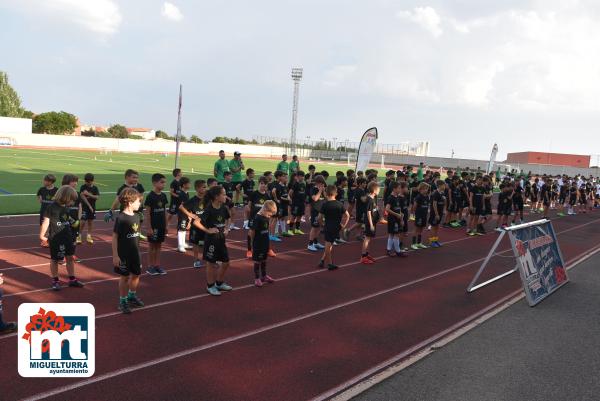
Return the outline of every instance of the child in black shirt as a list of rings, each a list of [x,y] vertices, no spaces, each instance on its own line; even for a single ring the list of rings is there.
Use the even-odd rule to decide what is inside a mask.
[[[395,182],[390,183],[390,191],[385,208],[387,215],[387,227],[388,237],[386,249],[388,256],[406,256],[405,252],[402,251],[400,243],[401,243],[400,236],[404,231],[404,226],[407,222],[408,216],[404,214],[405,202],[405,197],[400,195],[402,191],[407,188],[406,182],[401,188],[401,183],[393,181]]]
[[[377,207],[376,198],[379,193],[380,189],[379,185],[376,180],[369,182],[367,188],[368,194],[366,199],[364,223],[365,227],[364,232],[364,237],[361,252],[361,264],[371,264],[375,263],[375,259],[368,252],[370,240],[376,236],[376,225],[378,224],[380,217]]]
[[[61,289],[58,274],[58,263],[66,258],[66,266],[69,277],[69,281],[68,285],[71,287],[83,287],[84,285],[75,277],[74,258],[75,246],[73,229],[79,226],[79,221],[70,217],[68,207],[73,204],[77,200],[78,195],[75,189],[68,185],[63,185],[56,193],[54,202],[46,208],[43,222],[40,231],[40,240],[48,242],[51,256],[50,269],[53,281],[52,284],[52,289],[57,291]]]
[[[327,199],[321,207],[320,214],[320,220],[324,227],[325,243],[324,252],[320,262],[319,267],[324,268],[326,263],[328,270],[334,270],[338,268],[332,261],[332,252],[333,244],[338,240],[340,233],[340,229],[345,229],[349,219],[349,213],[346,211],[342,202],[336,200],[337,188],[335,185],[328,185],[325,190]]]
[[[218,185],[208,189],[204,198],[204,210],[201,216],[200,220],[195,220],[194,225],[205,232],[205,239],[203,249],[203,258],[207,265],[206,273],[207,283],[207,291],[210,295],[217,296],[221,295],[222,291],[231,291],[233,288],[224,281],[225,274],[229,266],[229,259],[228,250],[226,244],[226,237],[229,232],[229,226],[230,218],[229,209],[225,204],[227,199],[224,188]]]
[[[174,178],[170,184],[170,203],[168,211],[168,216],[167,225],[169,225],[173,216],[177,215],[179,207],[182,203],[182,198],[181,200],[179,196],[181,188],[182,169],[176,168],[171,172]]]
[[[254,169],[248,168],[246,171],[246,179],[241,183],[241,187],[243,191],[242,198],[243,196],[243,203],[245,207],[248,204],[250,195],[254,190],[255,185],[254,176]],[[246,207],[244,210],[244,214],[245,220],[244,218],[243,228],[247,230],[249,229],[248,224],[249,217],[248,216],[248,211]]]
[[[96,218],[95,214],[96,210],[96,203],[99,198],[100,194],[98,187],[94,183],[94,175],[88,172],[84,177],[85,184],[80,187],[80,196],[85,200],[82,204],[82,211],[81,220],[83,221],[83,225],[81,231],[87,226],[88,231],[86,240],[89,245],[93,244],[92,232],[93,228],[93,222]]]
[[[247,214],[249,217],[248,226],[251,231],[253,222],[255,215],[260,211],[267,200],[271,200],[271,196],[267,191],[268,182],[266,177],[263,176],[259,178],[258,189],[250,194],[247,206]],[[252,240],[249,232],[247,238],[247,252],[246,254],[247,258],[252,258]],[[268,252],[268,256],[274,257],[275,254],[271,247]]]
[[[131,307],[143,307],[144,303],[139,299],[136,293],[141,273],[141,257],[139,249],[139,233],[140,223],[139,214],[135,213],[141,204],[140,194],[134,188],[125,188],[119,196],[120,202],[123,209],[116,219],[113,230],[112,241],[112,254],[114,271],[120,276],[119,281],[119,305],[118,309],[125,314],[131,314]]]
[[[422,241],[422,233],[423,229],[427,224],[427,219],[430,206],[429,192],[430,188],[429,184],[422,182],[418,186],[415,192],[411,212],[415,217],[415,227],[412,242],[411,249],[416,250],[428,248]]]
[[[447,205],[446,195],[445,197],[446,189],[446,183],[442,180],[437,180],[435,184],[437,189],[431,194],[431,210],[429,218],[429,223],[431,226],[430,246],[436,248],[441,246],[438,235],[440,222],[443,220],[444,210]]]
[[[148,234],[149,249],[148,256],[148,266],[146,272],[151,275],[164,275],[168,273],[160,266],[160,254],[163,241],[164,242],[167,231],[167,204],[168,200],[166,195],[162,192],[166,183],[166,179],[164,175],[160,173],[154,173],[152,177],[153,190],[148,195],[145,200],[144,205],[148,207],[147,212],[151,230]]]
[[[196,193],[192,198],[180,205],[180,211],[186,215],[187,219],[190,223],[190,229],[189,240],[193,247],[193,255],[194,257],[193,268],[201,268],[202,266],[199,255],[199,247],[204,244],[205,233],[195,225],[194,226],[193,222],[200,219],[204,209],[203,205],[203,201],[206,191],[206,182],[203,180],[195,180],[194,185]]]
[[[189,220],[188,215],[181,210],[181,206],[189,200],[188,192],[191,186],[190,179],[187,177],[181,177],[179,181],[178,199],[177,216],[178,214],[177,229],[177,236],[178,252],[185,253],[187,249],[192,249],[192,247],[186,243],[187,232],[190,228],[191,221]]]
[[[305,213],[306,202],[307,185],[305,181],[304,171],[298,171],[296,174],[296,179],[289,191],[288,198],[291,199],[291,211],[292,219],[291,217],[292,233],[295,235],[302,235],[305,233],[300,230],[301,223]]]
[[[55,176],[51,174],[47,174],[43,179],[43,186],[39,188],[36,195],[40,203],[39,222],[40,226],[42,225],[44,218],[45,211],[48,206],[54,202],[53,198],[58,190],[58,188],[54,186],[56,180]],[[41,245],[43,247],[48,247],[47,242],[42,242]]]
[[[253,216],[252,227],[249,231],[249,235],[252,243],[252,258],[254,266],[255,286],[262,287],[264,283],[272,283],[276,281],[268,275],[266,271],[266,263],[270,248],[269,229],[269,223],[270,219],[277,211],[277,206],[273,200],[266,200],[259,211]]]
[[[308,250],[312,252],[316,252],[320,249],[324,249],[324,245],[319,243],[318,238],[320,231],[319,213],[324,200],[324,194],[326,183],[325,179],[322,175],[318,175],[313,178],[313,185],[309,194],[310,210],[310,220],[311,228],[309,234],[309,239]]]
[[[231,221],[229,229],[232,230],[237,230],[241,229],[234,224],[233,219],[235,214],[234,205],[234,198],[236,189],[236,185],[232,181],[232,174],[229,170],[223,173],[224,178],[224,182],[222,184],[223,189],[225,190],[226,198],[226,202],[225,204],[229,211],[231,217]]]

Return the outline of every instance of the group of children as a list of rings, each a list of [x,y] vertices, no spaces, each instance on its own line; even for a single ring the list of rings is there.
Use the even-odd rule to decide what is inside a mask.
[[[448,171],[445,180],[435,171],[413,173],[411,168],[388,172],[381,183],[376,170],[337,172],[334,184],[328,185],[328,171],[317,172],[313,164],[306,173],[297,169],[288,176],[287,171],[264,172],[255,183],[255,171],[249,168],[242,182],[232,182],[232,173],[224,171],[221,183],[214,178],[192,182],[178,169],[173,170],[173,180],[169,186],[170,200],[165,193],[166,177],[159,173],[151,175],[152,190],[146,194],[135,169],[125,171],[125,179],[105,217],[106,222],[114,220],[112,247],[114,272],[119,275],[119,310],[130,314],[132,308],[145,305],[136,293],[142,269],[139,240],[148,241],[147,274],[152,275],[168,274],[161,264],[161,250],[172,219],[177,218],[177,250],[183,253],[192,248],[195,269],[206,265],[207,293],[217,296],[233,288],[224,280],[230,262],[226,239],[230,230],[240,229],[232,222],[238,208],[243,207],[244,229],[248,230],[246,256],[253,261],[255,286],[260,287],[275,280],[267,274],[267,258],[276,256],[271,244],[287,237],[304,234],[301,227],[306,215],[309,228],[307,249],[312,252],[323,251],[318,267],[334,270],[333,247],[346,242],[355,230],[362,243],[360,263],[370,265],[377,261],[369,252],[371,240],[375,238],[378,224],[387,224],[387,256],[407,257],[410,221],[414,221],[410,249],[416,250],[440,246],[440,226],[447,228],[466,227],[469,236],[485,234],[485,224],[492,219],[492,202],[495,185],[493,176],[468,172]],[[44,185],[37,193],[40,204],[40,238],[42,245],[50,248],[52,289],[61,290],[57,265],[66,261],[69,287],[84,287],[75,274],[76,246],[82,243],[83,230],[87,229],[86,243],[93,244],[93,223],[100,194],[91,173],[84,176],[85,183],[77,192],[78,177],[69,173],[64,176],[60,187],[55,187],[56,178],[50,174],[44,176]],[[547,218],[549,208],[559,207],[559,215],[572,214],[598,206],[600,201],[600,184],[593,179],[543,176],[532,179],[508,174],[495,186],[499,188],[496,225],[498,229],[522,222],[524,205],[529,202],[533,212],[540,212]],[[423,242],[424,230],[429,230],[429,245]],[[318,241],[323,234],[324,244]],[[141,229],[145,220],[147,229]]]

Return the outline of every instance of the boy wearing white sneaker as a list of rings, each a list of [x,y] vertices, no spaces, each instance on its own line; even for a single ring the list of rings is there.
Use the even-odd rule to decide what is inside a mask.
[[[186,234],[190,227],[191,221],[186,213],[181,210],[181,206],[189,200],[188,192],[191,186],[190,181],[188,177],[181,177],[179,180],[180,189],[178,191],[178,200],[177,213],[178,217],[177,228],[177,236],[178,252],[185,253],[187,249],[192,249],[192,247],[186,243]]]
[[[268,275],[266,271],[266,261],[269,254],[270,245],[269,232],[269,223],[270,219],[277,211],[277,204],[272,200],[266,200],[258,213],[254,216],[251,229],[249,230],[249,234],[252,245],[252,257],[254,268],[255,281],[254,282],[255,286],[261,287],[266,283],[273,283],[275,280]]]
[[[318,238],[320,231],[320,226],[319,217],[320,209],[324,201],[324,194],[326,183],[324,178],[322,175],[318,175],[313,178],[313,185],[309,193],[310,215],[310,220],[311,228],[309,234],[309,238],[308,251],[315,252],[326,247],[318,242]]]

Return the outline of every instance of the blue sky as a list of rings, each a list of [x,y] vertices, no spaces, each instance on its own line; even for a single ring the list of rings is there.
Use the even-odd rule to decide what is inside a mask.
[[[288,137],[290,130],[292,91],[290,68],[301,65],[305,70],[300,93],[298,137],[357,139],[367,127],[378,126],[382,143],[430,140],[432,155],[464,157],[487,158],[494,142],[498,142],[500,159],[509,151],[533,150],[590,154],[600,153],[600,135],[596,132],[600,121],[600,51],[596,43],[600,33],[600,5],[592,1],[410,1],[388,0],[353,1],[331,0],[183,1],[128,0],[0,0],[0,70],[7,71],[25,106],[35,112],[63,110],[76,114],[84,124],[105,125],[116,123],[175,132],[178,84],[184,85],[183,134],[194,134],[206,139],[219,135],[250,137],[257,135]]]

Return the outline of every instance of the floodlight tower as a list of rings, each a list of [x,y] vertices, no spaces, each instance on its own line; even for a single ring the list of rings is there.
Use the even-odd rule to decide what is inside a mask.
[[[299,89],[299,85],[302,78],[303,72],[303,68],[292,68],[291,76],[294,82],[293,106],[292,115],[292,121],[290,142],[290,146],[292,155],[296,153],[296,139],[297,119],[298,105]]]

